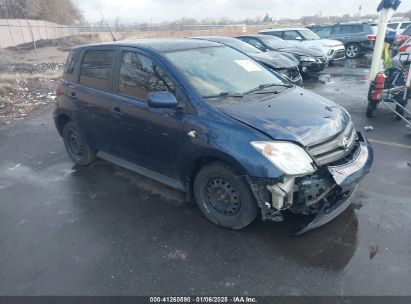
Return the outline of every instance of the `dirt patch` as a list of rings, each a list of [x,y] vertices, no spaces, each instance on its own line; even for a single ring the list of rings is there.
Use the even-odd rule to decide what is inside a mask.
[[[3,66],[3,69],[8,69],[8,73],[3,70],[0,74],[0,124],[6,124],[14,120],[22,119],[34,110],[38,109],[47,104],[54,101],[55,98],[54,93],[57,79],[61,78],[61,72],[62,66],[56,63],[52,68],[41,66],[38,67],[25,65]]]

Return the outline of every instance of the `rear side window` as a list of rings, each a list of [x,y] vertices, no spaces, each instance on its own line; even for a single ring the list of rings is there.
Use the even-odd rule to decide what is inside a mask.
[[[63,77],[65,80],[73,82],[74,80],[74,71],[79,59],[80,53],[80,51],[79,50],[75,50],[70,52],[68,57],[66,63],[64,70],[64,75]]]
[[[404,24],[403,22],[400,28],[400,29],[404,29],[408,27],[411,23],[407,22],[404,22]]]
[[[392,29],[396,30],[398,26],[398,23],[391,23],[387,25],[389,26],[388,27]]]
[[[176,89],[175,85],[166,75],[163,71],[154,61],[149,58],[133,52],[124,52],[122,58],[119,81],[119,93],[120,95],[137,99],[147,101],[149,92],[153,92],[168,91],[175,94]]]
[[[351,33],[351,25],[340,25],[342,26],[337,26],[334,31],[335,31],[335,34],[346,34]]]
[[[110,91],[112,88],[112,80],[111,82],[112,69],[115,55],[115,51],[110,50],[106,50],[102,51],[98,50],[99,51],[87,51],[84,56],[81,66],[80,75],[80,84],[88,86],[94,88],[106,91]]]
[[[364,28],[362,24],[357,24],[359,25],[351,25],[351,33],[360,33],[364,31]]]

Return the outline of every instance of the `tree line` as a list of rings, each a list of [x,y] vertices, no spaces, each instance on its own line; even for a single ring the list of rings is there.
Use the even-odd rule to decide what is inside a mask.
[[[0,18],[14,19],[39,19],[61,24],[74,24],[83,21],[83,16],[72,0],[0,0]]]

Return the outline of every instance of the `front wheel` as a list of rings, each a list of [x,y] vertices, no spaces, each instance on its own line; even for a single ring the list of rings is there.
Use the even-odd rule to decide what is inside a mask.
[[[223,163],[217,162],[206,166],[200,170],[195,179],[194,184],[194,194],[196,202],[200,209],[207,219],[216,224],[226,228],[235,229],[242,229],[251,223],[257,217],[259,208],[250,189],[243,176],[239,176],[235,171]]]
[[[74,163],[80,166],[87,166],[94,162],[96,158],[95,152],[91,149],[86,140],[78,125],[75,122],[71,121],[64,126],[62,134],[67,153]]]
[[[361,53],[361,50],[359,45],[355,43],[348,43],[346,47],[346,57],[352,59],[359,57]]]

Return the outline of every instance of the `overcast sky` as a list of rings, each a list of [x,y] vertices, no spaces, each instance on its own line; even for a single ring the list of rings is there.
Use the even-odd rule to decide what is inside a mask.
[[[249,17],[264,16],[266,12],[275,18],[279,18],[288,17],[295,18],[307,15],[313,15],[320,12],[325,16],[330,15],[342,15],[347,13],[352,14],[358,13],[359,6],[362,6],[362,10],[363,14],[374,13],[380,0],[275,0],[74,0],[79,6],[88,21],[97,21],[101,19],[100,11],[102,11],[106,19],[112,20],[118,17],[123,21],[152,22],[170,21],[184,17],[192,17],[198,19],[227,17],[231,19],[238,20]],[[398,11],[406,11],[411,9],[411,1],[407,0],[403,0],[401,5]]]

